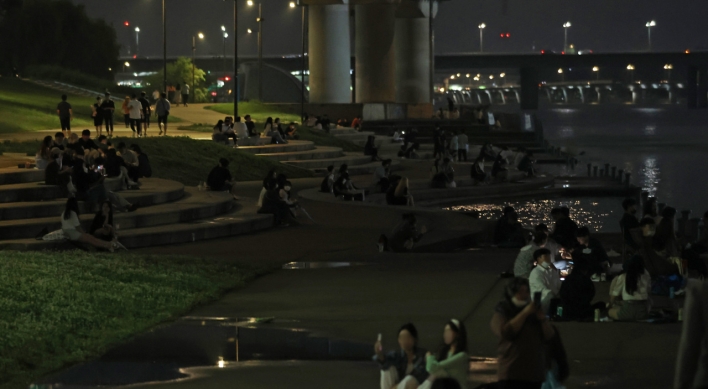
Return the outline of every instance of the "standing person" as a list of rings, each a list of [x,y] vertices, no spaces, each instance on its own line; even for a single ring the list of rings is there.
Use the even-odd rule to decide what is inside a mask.
[[[123,113],[125,125],[125,129],[130,127],[130,97],[126,96],[122,104],[121,108]]]
[[[453,132],[449,144],[449,146],[448,150],[453,161],[457,160],[458,155],[457,155],[459,147],[459,143],[458,136],[456,132]]]
[[[544,312],[550,315],[555,314],[554,310],[557,305],[560,294],[561,283],[559,271],[554,266],[551,261],[550,250],[542,248],[535,251],[533,256],[537,266],[531,272],[529,276],[529,283],[532,295],[540,291],[541,295],[541,307]]]
[[[624,244],[628,247],[635,251],[639,249],[639,246],[632,237],[631,230],[640,227],[639,221],[636,216],[637,210],[637,203],[635,199],[631,198],[627,198],[621,203],[624,210],[623,216],[619,223],[623,234]]]
[[[255,124],[252,120],[250,115],[246,115],[244,118],[245,120],[245,124],[248,130],[249,137],[253,137],[257,135],[255,131]]]
[[[59,116],[61,128],[66,138],[71,134],[71,122],[73,119],[73,110],[71,104],[67,102],[67,95],[62,95],[61,98],[62,101],[57,105],[57,115]]]
[[[92,111],[92,115],[96,132],[96,137],[98,137],[102,134],[103,120],[103,113],[101,109],[102,100],[100,96],[98,96],[95,103],[91,107]]]
[[[432,383],[437,377],[450,377],[454,379],[464,388],[467,386],[467,378],[469,371],[469,357],[467,353],[467,336],[465,327],[463,323],[456,319],[452,319],[444,326],[443,339],[443,343],[436,357],[429,352],[426,357],[426,369],[430,375],[428,382]]]
[[[381,372],[380,377],[380,389],[386,389],[399,388],[412,389],[416,388],[425,382],[429,375],[426,370],[425,361],[426,350],[422,349],[418,347],[418,335],[416,327],[411,323],[402,325],[398,332],[398,342],[400,350],[392,351],[384,353],[382,344],[380,339],[375,343],[374,348],[375,354],[373,360],[379,364]]]
[[[101,108],[103,119],[108,137],[112,137],[114,129],[114,120],[113,120],[115,109],[115,104],[110,97],[110,93],[106,92],[103,100],[101,104]]]
[[[469,145],[469,139],[467,135],[466,135],[464,131],[460,131],[462,132],[458,135],[458,151],[457,149],[458,156],[458,161],[463,161],[467,162],[467,153]]]
[[[150,103],[146,96],[146,92],[143,91],[139,100],[142,106],[142,113],[143,135],[147,137],[147,129],[149,128],[151,112],[152,112]]]
[[[190,86],[187,84],[185,84],[182,89],[181,93],[184,107],[187,107],[188,105],[190,94]]]
[[[498,355],[498,389],[540,389],[546,378],[546,367],[544,363],[544,343],[553,338],[555,332],[541,308],[532,303],[528,279],[514,278],[505,289],[504,298],[497,306],[490,324],[492,332],[499,338]]]
[[[166,93],[160,93],[160,98],[156,102],[155,107],[155,111],[157,118],[159,130],[159,135],[163,135],[163,124],[164,126],[164,135],[167,135],[168,117],[170,113],[171,105],[167,97]]]
[[[142,104],[137,99],[136,94],[132,94],[130,102],[128,106],[130,114],[130,127],[133,132],[133,136],[141,137],[141,126],[143,110]]]

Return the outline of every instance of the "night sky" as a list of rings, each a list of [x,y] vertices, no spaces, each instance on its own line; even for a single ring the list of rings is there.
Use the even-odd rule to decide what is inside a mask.
[[[442,4],[436,22],[436,53],[455,53],[479,50],[479,23],[486,22],[485,39],[485,52],[531,52],[532,48],[561,51],[563,44],[563,23],[570,20],[573,26],[569,31],[569,40],[578,50],[591,49],[597,52],[638,51],[647,49],[647,21],[656,19],[657,25],[651,32],[654,51],[708,50],[708,1],[701,0],[508,0],[508,12],[503,16],[501,0],[452,0]],[[168,55],[191,55],[191,35],[202,31],[207,38],[198,44],[198,55],[221,55],[223,48],[220,27],[224,24],[228,28],[227,54],[233,45],[233,0],[168,0]],[[143,56],[161,56],[161,0],[72,0],[76,3],[84,4],[90,16],[104,19],[117,27],[119,43],[127,45],[135,25],[140,27],[140,51]],[[264,55],[283,55],[300,53],[301,48],[301,13],[299,8],[288,8],[289,0],[264,0]],[[247,7],[246,0],[239,0],[239,55],[256,55],[257,7]],[[499,36],[503,32],[510,32],[511,38],[502,40]],[[122,23],[127,20],[131,23],[130,32]],[[246,34],[247,27],[253,29],[254,34]]]

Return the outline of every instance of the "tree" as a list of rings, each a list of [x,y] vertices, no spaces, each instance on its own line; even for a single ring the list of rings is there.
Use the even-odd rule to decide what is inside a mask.
[[[167,64],[167,82],[168,86],[172,86],[189,84],[191,89],[192,99],[197,102],[202,102],[206,101],[206,90],[204,83],[206,74],[204,70],[194,67],[194,85],[192,85],[192,72],[193,66],[191,58],[181,57],[175,61]],[[154,74],[149,76],[144,79],[146,83],[158,89],[162,89],[163,79],[163,69]]]
[[[89,18],[83,6],[74,4],[68,0],[26,0],[20,3],[16,0],[0,0],[0,12],[6,13],[0,20],[0,65],[6,69],[15,67],[21,72],[29,66],[38,65],[49,65],[70,69],[105,79],[113,77],[109,69],[117,66],[119,51],[115,30],[103,20],[93,20]]]

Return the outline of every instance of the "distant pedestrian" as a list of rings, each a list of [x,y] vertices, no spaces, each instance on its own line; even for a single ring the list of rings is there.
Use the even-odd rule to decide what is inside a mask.
[[[114,124],[113,118],[115,109],[115,103],[111,99],[110,93],[106,92],[100,106],[108,138],[113,136]]]
[[[96,137],[102,136],[103,118],[103,112],[101,111],[102,97],[98,96],[95,103],[91,107],[92,111],[92,115],[96,132]]]
[[[141,134],[142,108],[142,104],[137,99],[136,94],[132,94],[130,102],[128,106],[129,107],[130,123],[131,130],[133,131],[133,136],[141,137],[142,133]]]
[[[182,89],[181,93],[184,106],[187,107],[188,105],[190,93],[190,88],[188,84],[185,84]]]
[[[58,104],[57,109],[57,113],[59,117],[62,131],[65,133],[65,137],[68,137],[71,133],[71,122],[73,119],[73,110],[71,104],[67,102],[67,95],[62,95],[61,98],[62,101]]]
[[[167,135],[168,116],[169,116],[171,106],[166,93],[161,93],[160,98],[156,101],[155,108],[156,115],[158,119],[159,135],[163,135],[163,124],[164,126],[164,134]]]
[[[125,127],[128,128],[130,127],[130,110],[129,106],[130,102],[130,97],[126,96],[122,104],[122,110],[124,118],[125,123]]]
[[[469,144],[469,139],[465,132],[461,132],[458,136],[458,149],[457,151],[458,161],[463,161],[467,162],[467,155]]]
[[[151,104],[149,100],[148,100],[146,96],[146,92],[143,91],[139,100],[142,106],[142,119],[143,135],[147,137],[147,129],[149,128],[151,112],[152,112],[151,108]]]

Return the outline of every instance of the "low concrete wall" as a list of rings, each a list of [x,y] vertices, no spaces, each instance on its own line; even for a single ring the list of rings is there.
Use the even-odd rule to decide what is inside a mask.
[[[305,103],[304,108],[304,112],[311,115],[320,116],[325,114],[334,122],[340,118],[345,118],[351,121],[355,116],[362,116],[363,112],[363,104],[329,104]],[[297,115],[301,113],[301,103],[268,103],[267,105],[275,110]]]

